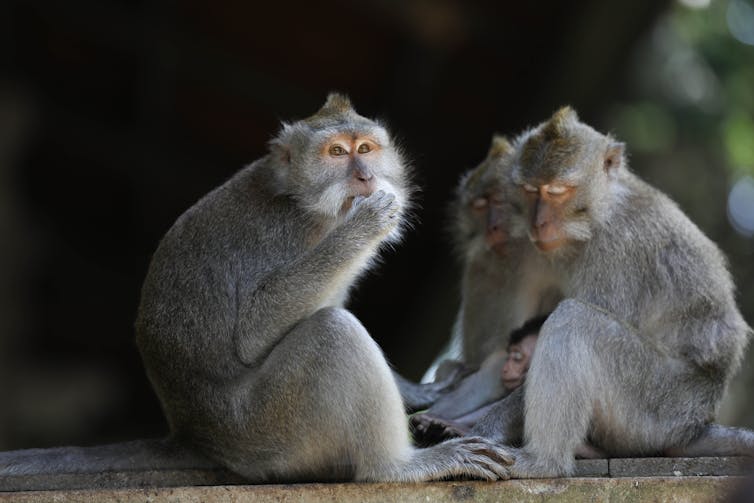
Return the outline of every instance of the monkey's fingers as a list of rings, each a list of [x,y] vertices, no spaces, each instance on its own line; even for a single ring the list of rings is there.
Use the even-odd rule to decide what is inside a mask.
[[[514,463],[516,458],[511,449],[495,444],[482,437],[460,437],[460,438],[448,441],[463,444],[465,448],[474,453],[486,456],[493,460],[506,465],[510,465]]]
[[[472,475],[482,479],[491,481],[498,480],[506,480],[510,478],[510,472],[506,465],[499,463],[484,455],[468,454],[465,460],[468,464]]]
[[[451,425],[445,425],[442,429],[442,434],[444,438],[448,439],[453,438],[462,437],[466,435],[470,432],[470,429],[461,429]]]
[[[513,463],[514,459],[506,449],[495,445],[480,437],[466,437],[447,441],[440,445],[445,448],[449,448],[455,450],[455,457],[462,463],[464,472],[474,476],[489,480],[488,472],[495,473],[495,479],[510,479],[510,472],[507,466]]]

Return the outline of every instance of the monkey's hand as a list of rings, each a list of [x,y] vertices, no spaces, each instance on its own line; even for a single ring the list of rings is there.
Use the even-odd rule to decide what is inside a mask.
[[[461,437],[469,434],[471,429],[465,425],[428,414],[415,414],[410,417],[410,427],[416,444],[422,447],[434,445],[451,438]]]
[[[352,205],[346,216],[346,224],[354,226],[356,230],[367,238],[379,237],[381,239],[388,235],[400,223],[400,207],[394,194],[387,193],[381,189],[368,196],[355,196]]]

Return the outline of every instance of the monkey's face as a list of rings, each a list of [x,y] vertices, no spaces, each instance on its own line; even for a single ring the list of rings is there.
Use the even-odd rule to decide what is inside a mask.
[[[538,337],[537,333],[526,336],[518,342],[510,345],[508,349],[508,355],[503,366],[501,374],[503,385],[507,390],[511,391],[520,386],[523,382],[530,365]]]
[[[394,195],[402,212],[408,204],[410,193],[407,171],[401,156],[387,132],[380,124],[357,114],[352,108],[346,98],[332,94],[323,108],[310,118],[288,125],[284,123],[282,132],[271,143],[272,158],[279,161],[278,170],[284,192],[294,198],[302,209],[321,218],[336,222],[343,218],[357,196],[368,196],[380,189]]]
[[[505,252],[508,234],[509,205],[506,204],[502,190],[499,186],[492,185],[485,190],[475,194],[467,203],[465,210],[469,222],[470,234],[475,236],[471,239],[478,239],[482,245],[494,253],[502,256]]]
[[[562,249],[569,244],[590,239],[592,235],[593,225],[608,218],[611,196],[616,194],[615,174],[622,161],[623,146],[577,120],[574,112],[568,108],[558,112],[522,143],[521,152],[514,174],[515,183],[518,187],[518,197],[526,222],[530,239],[541,252],[549,253]]]
[[[455,210],[455,221],[457,245],[464,252],[474,254],[483,251],[488,251],[500,256],[505,256],[510,235],[510,217],[512,210],[505,188],[505,170],[508,166],[500,157],[488,158],[482,164],[465,175],[460,182]]]
[[[375,125],[374,127],[357,129],[345,128],[313,135],[311,143],[305,152],[291,168],[292,176],[298,189],[297,199],[307,210],[327,217],[336,218],[342,217],[349,210],[356,196],[369,196],[379,189],[395,195],[400,207],[404,207],[408,198],[403,163],[385,130]]]
[[[535,184],[526,182],[521,184],[521,188],[525,202],[525,210],[529,220],[530,238],[536,247],[543,252],[549,252],[559,248],[568,242],[570,236],[566,225],[570,219],[574,219],[576,211],[572,210],[573,199],[579,187],[556,180],[548,183],[539,183]]]

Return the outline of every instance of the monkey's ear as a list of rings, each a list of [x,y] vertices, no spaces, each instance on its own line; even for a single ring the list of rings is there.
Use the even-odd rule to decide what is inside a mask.
[[[564,106],[554,113],[545,125],[543,132],[546,139],[549,140],[564,137],[568,127],[578,121],[577,113],[569,106]]]
[[[625,144],[621,142],[612,141],[608,147],[604,157],[603,166],[606,172],[614,171],[622,165],[624,152],[625,148]]]
[[[272,139],[268,143],[270,152],[277,164],[282,164],[286,166],[290,165],[291,161],[291,157],[292,141],[294,132],[294,128],[290,124],[282,123],[281,131]]]
[[[502,157],[510,154],[513,152],[513,148],[509,140],[503,135],[495,134],[492,139],[492,143],[488,155],[489,158],[498,157]]]
[[[331,92],[328,96],[325,103],[322,108],[318,111],[316,115],[335,115],[347,113],[354,110],[349,98],[342,94],[335,92]]]

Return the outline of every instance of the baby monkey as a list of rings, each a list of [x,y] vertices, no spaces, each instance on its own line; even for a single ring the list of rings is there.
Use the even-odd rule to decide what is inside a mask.
[[[497,396],[498,400],[480,404],[466,401],[468,396],[478,396],[476,385],[485,385],[470,379],[465,380],[454,390],[444,396],[425,412],[411,416],[410,421],[415,440],[420,445],[432,445],[449,438],[467,435],[478,420],[485,416],[497,401],[507,396],[523,384],[536,346],[539,330],[548,316],[544,315],[529,320],[509,335],[507,351],[497,351],[489,356],[476,374],[486,383],[496,379],[499,384]],[[479,408],[470,410],[474,405]]]

